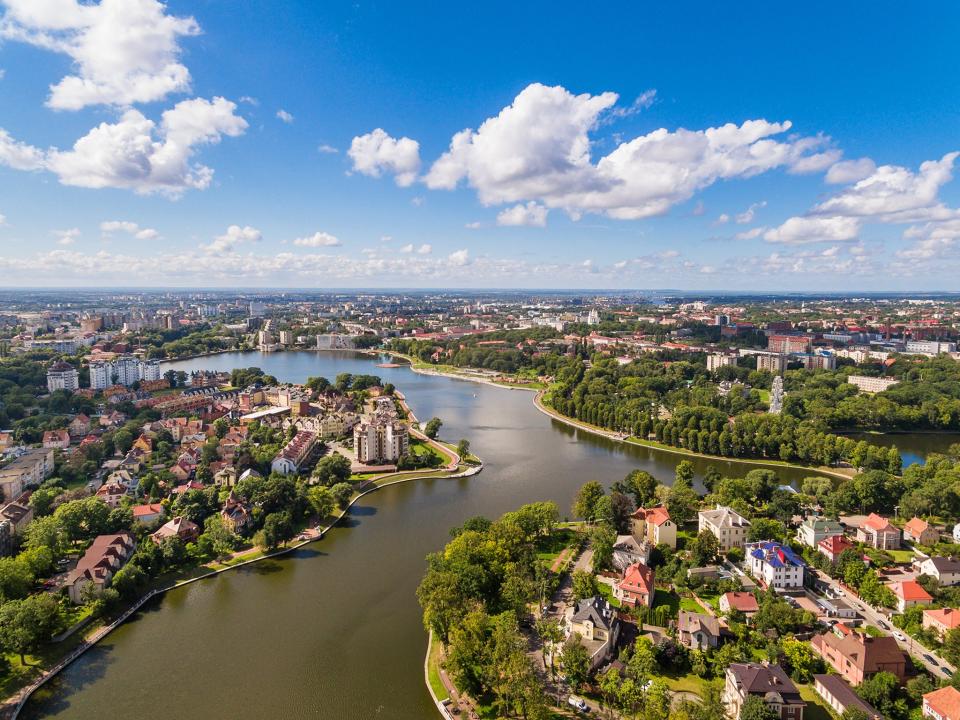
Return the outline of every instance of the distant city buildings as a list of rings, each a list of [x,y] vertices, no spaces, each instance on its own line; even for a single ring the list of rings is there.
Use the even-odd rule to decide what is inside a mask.
[[[882,392],[899,383],[899,381],[895,379],[856,375],[848,375],[847,382],[857,387],[860,391],[868,393],[875,393]]]
[[[115,385],[131,386],[142,381],[156,381],[161,379],[162,375],[161,366],[159,360],[145,360],[132,356],[119,356],[111,360],[100,360],[91,362],[89,367],[90,379],[90,387],[95,390],[102,390]]]
[[[733,355],[717,353],[707,355],[707,369],[712,372],[724,367],[730,366],[734,367],[737,366],[737,356]]]
[[[79,374],[76,368],[68,363],[60,361],[53,364],[47,371],[47,387],[50,392],[61,390],[72,392],[79,389]]]
[[[409,451],[409,432],[406,424],[398,419],[392,398],[383,397],[374,399],[374,411],[355,426],[353,431],[354,449],[357,461],[364,464],[374,464],[395,463]]]

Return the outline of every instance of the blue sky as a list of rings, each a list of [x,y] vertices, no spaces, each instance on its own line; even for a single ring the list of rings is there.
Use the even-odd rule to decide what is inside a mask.
[[[117,0],[0,0],[0,285],[282,286],[301,287],[557,287],[794,290],[960,289],[960,194],[952,177],[960,142],[954,39],[960,12],[955,4],[809,3],[772,13],[764,3],[674,3],[672,7],[608,6],[586,12],[580,4],[483,3],[463,12],[434,4]]]

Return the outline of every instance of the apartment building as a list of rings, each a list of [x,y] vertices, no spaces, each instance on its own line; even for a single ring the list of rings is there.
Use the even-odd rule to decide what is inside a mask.
[[[58,390],[65,390],[69,392],[76,391],[79,387],[79,375],[77,369],[68,363],[60,361],[53,364],[47,371],[47,386],[50,393],[54,392]]]

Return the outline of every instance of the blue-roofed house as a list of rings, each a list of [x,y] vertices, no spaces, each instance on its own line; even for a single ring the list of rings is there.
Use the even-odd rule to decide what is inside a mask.
[[[804,571],[806,564],[790,547],[774,541],[763,541],[749,544],[745,548],[748,568],[753,576],[765,584],[778,590],[797,590],[802,588],[804,583]]]

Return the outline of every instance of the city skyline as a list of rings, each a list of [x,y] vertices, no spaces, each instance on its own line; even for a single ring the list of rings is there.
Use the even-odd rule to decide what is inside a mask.
[[[640,289],[703,291],[952,291],[960,268],[960,195],[952,177],[958,154],[955,79],[944,66],[958,10],[942,5],[903,12],[890,3],[864,11],[830,7],[775,17],[750,10],[700,6],[695,26],[687,10],[608,10],[583,18],[544,6],[439,18],[427,10],[360,4],[324,7],[110,0],[86,6],[72,0],[0,0],[0,268],[5,286]]]

